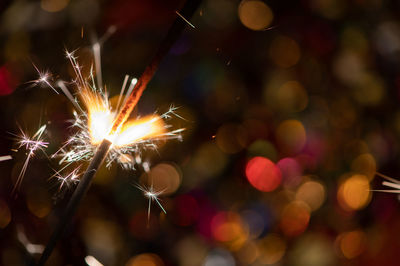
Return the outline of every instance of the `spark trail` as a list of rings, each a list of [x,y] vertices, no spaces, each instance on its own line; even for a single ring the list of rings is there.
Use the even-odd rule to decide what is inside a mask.
[[[377,175],[385,179],[387,181],[383,181],[382,184],[382,185],[390,188],[391,189],[387,189],[371,190],[377,192],[395,193],[400,194],[400,180],[393,178],[377,172],[376,175]]]
[[[27,152],[27,155],[20,172],[15,183],[12,192],[13,195],[19,189],[21,185],[31,158],[35,156],[35,152],[39,150],[44,151],[45,148],[47,148],[49,143],[44,141],[43,137],[43,133],[44,133],[46,129],[46,125],[42,125],[34,134],[31,138],[20,128],[20,135],[12,134],[17,137],[19,146],[18,145],[18,149],[24,147]]]

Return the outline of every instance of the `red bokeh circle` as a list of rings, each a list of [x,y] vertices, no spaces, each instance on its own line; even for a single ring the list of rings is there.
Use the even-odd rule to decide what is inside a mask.
[[[267,192],[275,190],[280,184],[282,179],[282,175],[280,170],[273,162],[266,158],[262,157],[255,157],[247,162],[245,173],[246,171],[246,176],[251,185],[260,191]]]

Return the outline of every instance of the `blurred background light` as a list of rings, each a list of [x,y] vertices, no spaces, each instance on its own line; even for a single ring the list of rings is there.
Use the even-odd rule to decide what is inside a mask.
[[[277,128],[275,134],[277,142],[281,149],[284,154],[296,154],[300,152],[303,148],[306,143],[306,133],[305,129],[303,125],[300,121],[296,120],[285,120],[280,123]]]
[[[301,201],[293,201],[288,204],[283,210],[281,217],[280,227],[284,233],[286,235],[291,237],[296,236],[304,232],[309,224],[310,216],[310,207],[305,203]]]
[[[340,249],[344,257],[348,259],[353,259],[358,256],[365,250],[367,243],[366,244],[367,241],[366,236],[364,232],[360,230],[356,230],[354,231],[346,232],[341,234],[337,237],[337,241],[339,242]]]
[[[265,2],[258,0],[242,0],[238,7],[238,12],[239,18],[243,25],[252,30],[265,30],[271,23],[273,19],[273,14],[271,10]]]
[[[239,250],[248,239],[248,229],[243,222],[238,214],[231,212],[218,212],[213,218],[211,222],[211,227],[214,239],[224,244],[231,250]]]
[[[298,1],[232,0],[204,0],[190,21],[196,28],[188,27],[162,63],[133,114],[143,116],[155,112],[162,113],[172,105],[178,107],[177,116],[168,120],[173,128],[185,128],[181,142],[159,141],[157,150],[146,149],[137,154],[120,156],[116,159],[122,166],[101,167],[70,228],[50,259],[49,265],[80,265],[91,257],[105,265],[178,265],[187,266],[210,265],[284,265],[303,266],[362,265],[397,265],[400,246],[398,239],[400,218],[397,195],[374,192],[383,188],[381,177],[375,177],[378,172],[397,179],[400,168],[400,71],[400,23],[397,18],[398,1],[370,0],[366,1],[320,0]],[[0,179],[0,249],[1,265],[27,265],[40,253],[75,186],[61,187],[55,178],[48,179],[60,166],[50,157],[71,135],[70,121],[73,117],[73,106],[64,96],[56,94],[43,84],[31,82],[38,79],[37,69],[51,73],[51,83],[63,79],[75,95],[74,70],[65,57],[64,49],[75,50],[84,76],[89,76],[94,59],[92,43],[98,41],[102,49],[101,57],[104,86],[111,98],[110,105],[115,109],[124,76],[139,77],[174,18],[184,1],[135,0],[99,1],[42,0],[38,1],[4,1],[0,3],[0,110],[1,122],[0,155],[13,158],[0,163],[0,170],[4,178]],[[39,122],[48,126],[44,138],[51,143],[46,150],[32,158],[16,198],[9,194],[27,156],[10,133],[19,133],[18,126],[31,135]],[[153,201],[148,216],[148,199],[136,188],[137,184],[157,191],[167,214]]]
[[[261,157],[265,157],[271,160],[272,161],[276,161],[277,159],[277,153],[276,149],[272,143],[268,141],[260,139],[258,139],[252,143],[248,146],[247,151],[248,157],[257,157],[257,156]]]
[[[69,1],[70,0],[41,0],[41,8],[46,11],[49,12],[58,12],[65,8],[68,5]]]
[[[215,265],[222,266],[235,266],[236,264],[234,259],[232,255],[227,251],[223,249],[215,249],[211,251],[210,251],[205,260],[203,264],[205,266],[217,266]]]
[[[162,192],[161,194],[165,195],[169,195],[175,192],[179,187],[182,179],[182,175],[180,170],[177,165],[175,165],[168,163],[161,163],[151,168],[150,172],[143,175],[141,179],[143,183],[145,183],[147,187],[152,187],[155,191]]]
[[[269,55],[272,60],[276,65],[280,67],[287,68],[291,67],[297,64],[300,59],[301,55],[301,51],[296,41],[286,36],[277,36],[272,42],[269,48]]]
[[[337,197],[340,206],[346,210],[358,210],[364,208],[368,204],[371,199],[371,192],[370,188],[369,179],[364,175],[358,174],[354,174],[342,181],[338,188]]]
[[[326,193],[325,188],[320,182],[312,181],[306,181],[297,189],[296,194],[296,200],[305,202],[310,208],[312,212],[318,209],[319,209],[324,202],[326,198]]]
[[[282,182],[284,186],[289,187],[295,187],[299,185],[302,179],[302,174],[303,170],[301,165],[299,164],[297,160],[294,159],[289,157],[285,157],[278,161],[276,165],[280,170],[282,174]]]
[[[163,266],[165,265],[159,256],[155,254],[151,253],[145,253],[136,256],[128,260],[128,262],[124,265],[129,266]]]
[[[275,265],[281,260],[285,253],[287,248],[286,243],[279,235],[273,234],[269,234],[271,235],[268,235],[262,239],[256,244],[258,244],[259,256],[257,260],[263,265]]]
[[[262,157],[255,157],[247,162],[245,173],[246,171],[246,176],[251,185],[257,189],[261,191],[267,192],[275,190],[281,183],[282,175],[279,168],[271,161],[269,159]]]

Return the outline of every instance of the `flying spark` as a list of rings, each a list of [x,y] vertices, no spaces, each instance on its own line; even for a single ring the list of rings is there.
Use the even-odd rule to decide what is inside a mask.
[[[78,183],[80,174],[79,175],[80,166],[79,166],[76,168],[71,172],[65,175],[63,175],[59,172],[61,171],[56,171],[56,173],[50,178],[54,177],[60,182],[59,189],[60,191],[65,185],[68,189],[71,185]],[[61,172],[63,170],[62,168]]]
[[[0,156],[0,161],[2,161],[11,160],[12,158],[12,156],[10,155],[6,155],[4,156]]]
[[[387,180],[385,181],[384,182],[383,180],[382,185],[390,188],[392,189],[387,189],[373,190],[371,191],[380,192],[392,193],[396,193],[400,194],[400,180],[398,180],[382,174],[380,173],[376,173],[376,175],[377,175]]]
[[[177,11],[174,12],[180,17],[189,25],[193,28],[195,29],[195,26],[190,22],[182,15]]]
[[[137,188],[142,191],[143,195],[147,198],[148,198],[148,220],[150,220],[151,208],[151,204],[154,200],[165,214],[166,214],[166,210],[165,210],[160,202],[159,197],[164,191],[165,190],[158,191],[154,190],[153,186],[151,186],[148,188],[147,188],[144,186],[136,185]]]
[[[57,94],[59,94],[59,93],[51,83],[50,80],[51,80],[51,76],[50,72],[46,71],[44,72],[39,70],[35,64],[33,64],[34,68],[35,68],[39,75],[39,78],[36,80],[31,81],[32,83],[37,84],[44,84],[48,86]]]
[[[49,143],[44,141],[43,136],[46,129],[46,125],[42,125],[34,134],[31,138],[20,128],[20,135],[13,135],[17,137],[19,146],[18,145],[18,149],[24,147],[27,152],[27,155],[18,177],[13,189],[12,194],[17,190],[18,190],[21,185],[22,181],[24,177],[29,163],[32,157],[34,157],[36,151],[40,150],[43,151],[47,147]]]

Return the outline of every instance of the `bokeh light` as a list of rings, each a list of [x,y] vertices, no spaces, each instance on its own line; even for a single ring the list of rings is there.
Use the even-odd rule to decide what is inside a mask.
[[[254,239],[256,239],[263,234],[267,226],[269,221],[267,221],[268,217],[263,216],[261,212],[258,211],[258,209],[252,210],[246,210],[241,213],[241,216],[244,222],[248,225],[249,229],[249,238]]]
[[[265,237],[258,242],[258,247],[260,255],[258,259],[259,262],[263,265],[272,265],[276,264],[281,260],[284,255],[286,251],[286,244],[283,238],[278,235],[272,234],[270,234]]]
[[[307,92],[303,86],[297,81],[292,80],[284,82],[282,85],[275,84],[278,82],[271,82],[266,88],[264,95],[265,100],[267,104],[276,110],[281,112],[285,112],[292,113],[299,112],[303,110],[307,107],[308,103],[308,96]]]
[[[369,180],[365,175],[358,174],[354,174],[343,181],[339,186],[337,194],[337,198],[340,206],[346,210],[358,210],[364,208],[369,202],[371,198],[371,194]]]
[[[296,194],[296,200],[305,202],[310,208],[312,212],[318,209],[319,209],[324,202],[326,197],[325,187],[320,182],[314,181],[306,181],[297,189]]]
[[[234,266],[235,264],[235,260],[232,255],[232,254],[227,251],[223,249],[215,249],[210,252],[206,258],[203,264],[205,266],[223,265],[224,266]]]
[[[247,149],[248,155],[248,157],[254,157],[258,156],[265,157],[271,160],[272,161],[276,161],[277,157],[277,153],[276,149],[272,143],[268,141],[260,139],[259,139],[250,144]]]
[[[237,253],[238,258],[240,262],[246,265],[249,265],[255,262],[256,259],[258,258],[260,251],[256,243],[252,241],[248,241],[250,242],[246,242]]]
[[[355,158],[352,162],[351,167],[354,172],[362,174],[366,176],[370,181],[373,178],[377,170],[377,165],[375,159],[372,155],[373,154],[366,153],[362,154],[361,154]]]
[[[160,192],[164,195],[169,195],[175,192],[179,187],[182,179],[182,175],[180,170],[177,165],[175,165],[168,163],[161,163],[151,168],[150,172],[142,176],[142,181],[149,187],[153,187],[154,190]]]
[[[41,0],[41,5],[42,9],[48,12],[58,12],[65,8],[68,5],[69,1],[70,0]]]
[[[145,253],[136,256],[128,260],[128,262],[124,265],[129,266],[164,266],[164,264],[160,257],[157,255],[153,253]]]
[[[287,154],[296,154],[300,152],[303,148],[306,143],[306,133],[305,129],[303,125],[300,121],[296,120],[286,120],[281,122],[277,128],[275,134],[278,144],[283,152]]]
[[[286,206],[282,212],[280,226],[285,235],[293,237],[298,235],[304,232],[309,224],[310,216],[310,207],[305,203],[301,201],[293,201]]]
[[[339,262],[336,260],[332,241],[326,236],[316,233],[310,233],[306,234],[296,242],[294,246],[291,250],[290,254],[288,254],[288,262],[290,265],[297,266],[305,265],[310,266],[322,266],[337,265]]]
[[[240,249],[247,240],[248,236],[248,230],[242,221],[239,215],[235,213],[231,212],[221,212],[216,214],[213,218],[211,222],[211,226],[212,232],[214,239],[225,244],[228,248],[232,250],[236,250]]]
[[[269,159],[262,157],[255,157],[247,162],[245,173],[246,171],[246,176],[251,185],[260,191],[267,192],[275,190],[281,183],[282,175],[279,168],[271,161]]]
[[[269,49],[269,55],[270,57],[276,65],[285,68],[291,67],[297,64],[300,59],[301,55],[301,51],[296,41],[286,36],[278,36],[273,40]]]
[[[355,231],[346,232],[341,234],[337,237],[337,242],[339,243],[340,249],[344,257],[348,259],[352,259],[360,255],[365,249],[367,244],[367,240],[366,235],[363,231],[359,230],[355,230]]]
[[[302,174],[303,170],[302,167],[298,161],[294,159],[289,157],[285,157],[278,161],[276,165],[280,170],[282,174],[283,180],[282,182],[284,186],[289,187],[295,187],[299,185],[302,179]]]
[[[273,19],[273,14],[271,10],[265,2],[258,0],[242,0],[238,7],[238,12],[240,20],[244,26],[252,30],[265,30],[269,26]]]
[[[0,17],[0,53],[3,59],[0,65],[0,170],[3,177],[0,181],[0,265],[26,265],[37,258],[66,206],[78,183],[61,186],[58,178],[48,178],[63,167],[51,156],[70,138],[74,107],[57,87],[58,95],[45,84],[37,83],[39,73],[49,73],[48,80],[53,86],[62,79],[75,97],[79,98],[73,81],[74,69],[65,57],[64,48],[75,52],[84,76],[90,75],[93,64],[95,81],[101,74],[112,110],[116,110],[124,75],[139,78],[175,18],[186,28],[163,61],[130,118],[144,117],[155,112],[162,113],[174,105],[177,115],[167,121],[174,128],[184,128],[180,140],[157,141],[157,150],[150,142],[136,154],[116,156],[113,164],[98,170],[91,187],[50,260],[49,265],[81,265],[88,258],[95,258],[104,265],[171,265],[194,266],[267,265],[316,266],[349,265],[398,265],[399,196],[377,191],[391,188],[381,175],[396,178],[400,177],[400,29],[398,1],[368,0],[347,1],[341,0],[279,1],[253,0],[204,0],[191,17],[181,13],[193,27],[177,14],[185,1],[135,0],[102,1],[96,0],[42,0],[38,1],[2,1]],[[10,193],[18,177],[27,155],[11,134],[19,134],[19,128],[31,135],[39,123],[48,125],[44,137],[50,146],[31,158],[24,180],[14,196]],[[150,201],[135,185],[156,191],[165,214],[156,201]],[[94,64],[94,42],[101,47],[102,68],[99,73]],[[79,165],[72,165],[59,172],[63,175]],[[87,165],[86,160],[79,168],[80,178]]]

